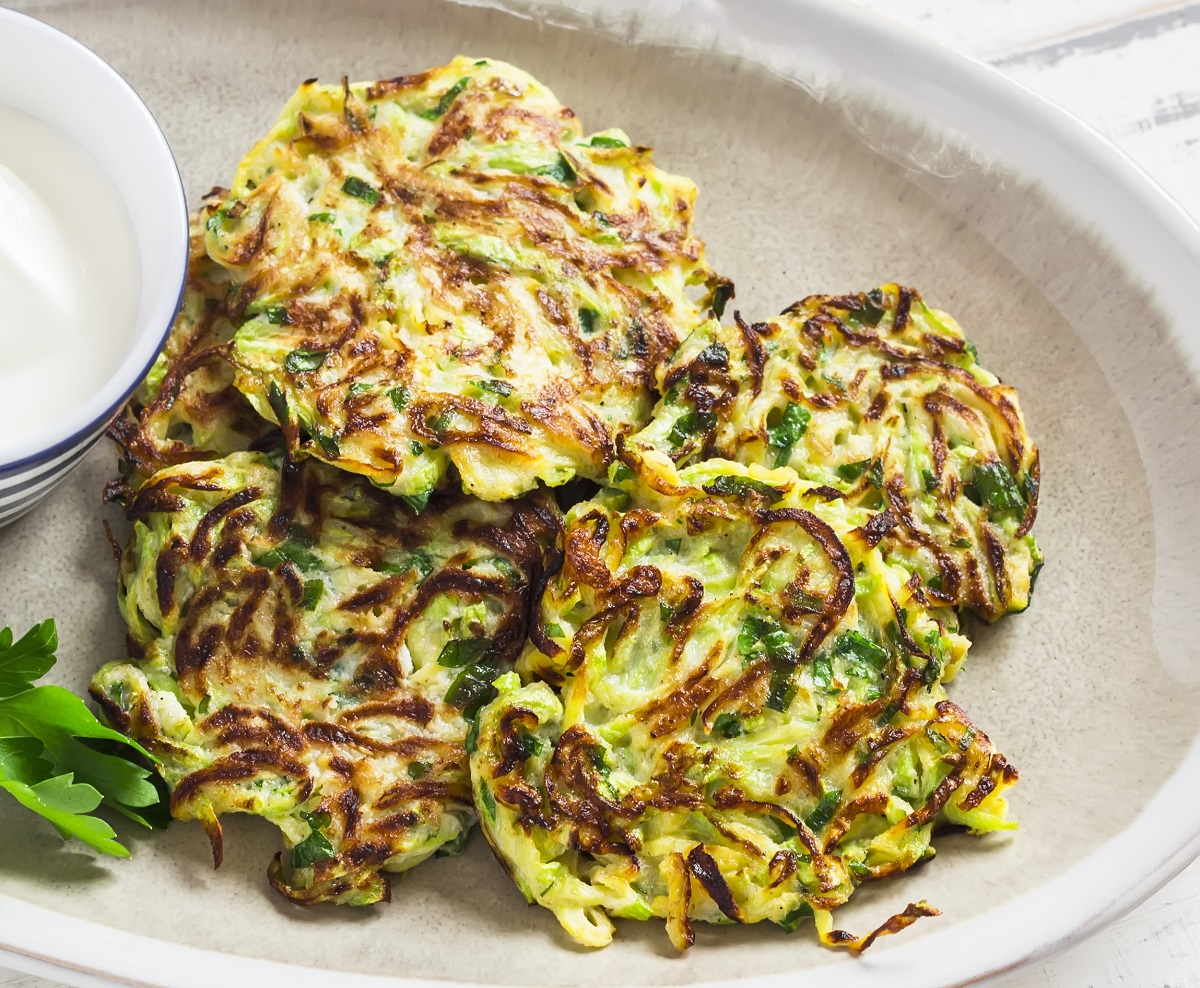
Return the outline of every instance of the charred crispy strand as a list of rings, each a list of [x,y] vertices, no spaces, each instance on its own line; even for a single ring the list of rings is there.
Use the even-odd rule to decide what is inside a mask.
[[[846,901],[858,883],[905,870],[932,853],[930,840],[937,821],[957,822],[976,832],[1008,828],[1004,795],[1017,774],[946,695],[940,681],[968,649],[952,607],[923,605],[907,570],[884,552],[881,539],[895,523],[867,507],[810,497],[794,473],[713,460],[678,471],[668,457],[646,456],[594,499],[567,513],[563,566],[545,585],[537,619],[551,648],[531,642],[518,663],[530,686],[506,688],[482,713],[471,765],[477,811],[492,847],[527,898],[547,907],[579,942],[602,947],[614,934],[609,917],[664,917],[672,943],[681,950],[694,943],[693,922],[774,922],[788,929],[814,915],[823,943],[858,949],[932,911],[920,903],[860,939],[831,929],[828,912]]]
[[[93,679],[92,691],[111,723],[140,740],[160,758],[174,816],[203,822],[219,865],[222,852],[220,815],[240,811],[266,816],[281,828],[289,848],[269,868],[271,885],[294,901],[364,904],[388,898],[386,871],[403,871],[432,855],[460,850],[474,818],[464,741],[472,711],[496,693],[491,683],[507,669],[525,637],[529,588],[539,583],[560,525],[554,509],[538,498],[490,506],[456,494],[438,504],[438,512],[416,519],[402,502],[321,464],[286,465],[264,454],[238,453],[219,459],[170,467],[151,476],[126,505],[135,530],[120,560],[120,604],[140,661],[109,663]]]
[[[227,358],[236,327],[230,319],[227,303],[231,287],[228,273],[208,257],[204,245],[203,213],[192,216],[188,275],[181,306],[162,353],[120,417],[110,426],[109,434],[123,451],[123,482],[114,485],[109,497],[120,500],[151,474],[164,467],[250,449],[265,449],[282,444],[278,431],[258,415],[233,385],[234,371]],[[222,195],[226,190],[213,190],[210,194]]]
[[[280,425],[292,456],[312,456],[366,477],[397,495],[423,500],[454,469],[465,491],[495,501],[579,475],[599,481],[613,457],[617,439],[648,420],[656,370],[729,288],[708,269],[691,227],[696,188],[689,180],[659,171],[649,151],[615,130],[585,137],[576,116],[531,76],[501,62],[460,58],[431,71],[375,84],[301,85],[273,127],[242,161],[228,194],[205,209],[206,249],[230,282],[229,317],[236,329],[229,352],[238,387],[265,419]]]
[[[937,916],[941,913],[924,901],[910,903],[902,912],[891,917],[878,927],[865,935],[858,937],[839,929],[832,929],[828,912],[818,913],[817,926],[821,941],[825,946],[847,949],[855,953],[860,953],[865,950],[880,937],[895,934],[907,928],[921,918]]]
[[[720,326],[713,320],[698,328],[659,373],[663,396],[648,427],[625,442],[632,459],[659,453],[682,465],[709,456],[768,467],[791,466],[816,497],[840,499],[875,513],[859,534],[918,577],[924,601],[968,609],[989,621],[1027,607],[1042,557],[1030,533],[1036,515],[1040,474],[1037,450],[1026,433],[1017,394],[979,365],[973,347],[951,317],[927,306],[916,291],[888,284],[861,295],[809,297],[766,323]]]

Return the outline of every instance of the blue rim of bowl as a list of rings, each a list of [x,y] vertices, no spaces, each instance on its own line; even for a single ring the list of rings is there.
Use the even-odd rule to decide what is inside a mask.
[[[143,366],[122,396],[88,424],[51,446],[11,462],[0,462],[0,479],[31,465],[35,465],[66,452],[88,441],[95,433],[104,431],[124,406],[153,366],[166,341],[182,302],[187,280],[187,241],[185,236],[183,244],[183,260],[178,292],[165,325],[162,329],[151,357]],[[97,64],[101,70],[109,73],[124,86],[142,108],[170,162],[183,215],[186,234],[188,212],[186,194],[176,160],[165,135],[150,109],[137,91],[112,65],[91,49],[70,35],[32,16],[0,7],[0,19],[9,17],[32,30],[58,36],[60,40]]]

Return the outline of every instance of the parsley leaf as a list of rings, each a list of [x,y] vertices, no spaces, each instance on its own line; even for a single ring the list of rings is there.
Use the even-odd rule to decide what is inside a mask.
[[[160,804],[159,791],[151,781],[151,771],[112,750],[153,759],[140,745],[99,722],[80,698],[59,686],[33,684],[55,665],[58,640],[53,620],[41,622],[15,642],[11,628],[0,629],[0,787],[22,805],[50,821],[65,838],[76,838],[103,853],[116,857],[129,857],[109,823],[90,815],[102,803],[146,827],[152,826],[149,809]]]
[[[57,643],[54,621],[47,620],[33,627],[14,644],[12,629],[4,628],[0,635],[0,698],[10,696],[30,688],[34,682],[49,671],[55,663],[54,653]]]
[[[84,783],[75,783],[71,774],[65,774],[30,785],[15,781],[0,781],[0,788],[5,790],[22,805],[45,818],[57,828],[62,835],[75,838],[103,853],[115,857],[124,858],[130,856],[128,850],[115,839],[116,833],[108,823],[89,814],[99,806],[103,798],[95,788]]]

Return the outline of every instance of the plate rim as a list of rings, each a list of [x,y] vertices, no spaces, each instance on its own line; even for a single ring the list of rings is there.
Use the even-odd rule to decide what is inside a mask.
[[[1200,334],[1183,331],[1187,277],[1200,275],[1200,225],[1128,155],[1076,115],[993,68],[891,19],[840,0],[708,0],[702,16],[742,29],[771,27],[775,44],[805,26],[796,48],[809,48],[814,37],[840,56],[836,89],[888,93],[886,106],[932,124],[954,129],[1051,193],[1079,225],[1099,234],[1114,257],[1149,290],[1174,328],[1171,337],[1193,356],[1200,352]],[[1090,855],[1054,879],[953,927],[972,950],[938,958],[946,988],[978,983],[1011,972],[1083,940],[1145,900],[1200,854],[1200,813],[1164,812],[1171,794],[1200,781],[1200,735],[1166,781],[1134,821]],[[255,977],[269,984],[286,980],[295,988],[324,988],[331,975],[350,988],[431,988],[452,982],[336,971],[231,954],[161,940],[67,915],[0,891],[0,962],[24,972],[92,988],[122,984],[166,988],[194,988]],[[863,988],[887,980],[888,988],[928,988],[929,939],[923,938],[835,968],[845,988]],[[795,970],[737,982],[741,985],[793,985]],[[910,98],[899,84],[921,80],[921,99]],[[970,111],[989,110],[986,133]],[[464,0],[468,5],[506,8],[507,4]],[[1115,198],[1096,199],[1099,187],[1116,193]],[[986,926],[990,934],[972,938],[971,931]],[[1122,249],[1122,242],[1137,242],[1138,252]],[[886,48],[887,59],[867,57]]]

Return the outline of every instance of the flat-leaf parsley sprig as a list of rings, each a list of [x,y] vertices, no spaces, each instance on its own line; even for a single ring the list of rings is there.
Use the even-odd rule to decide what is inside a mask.
[[[153,759],[140,745],[101,724],[78,696],[58,686],[33,684],[55,665],[58,640],[54,620],[45,620],[15,641],[11,628],[0,629],[0,788],[22,805],[50,821],[65,839],[76,838],[106,855],[128,858],[129,852],[118,840],[110,824],[92,814],[102,803],[149,828],[157,816],[150,810],[161,802],[159,792],[151,780],[151,772],[127,758],[100,750],[100,746]]]

